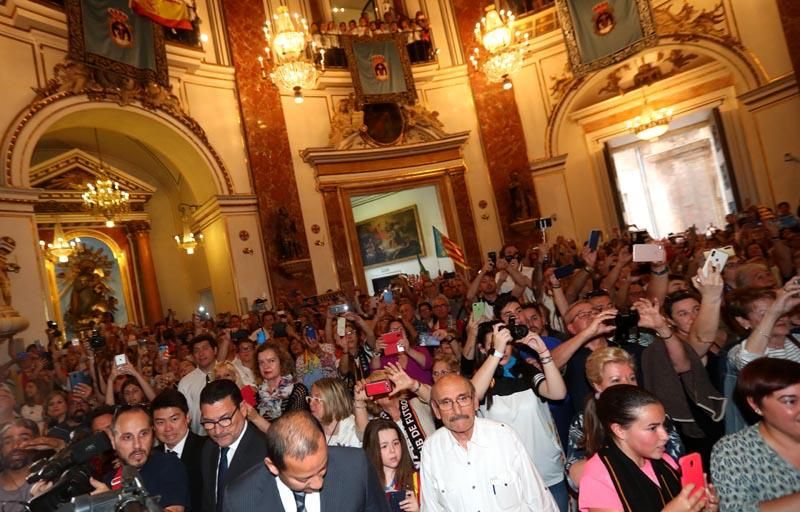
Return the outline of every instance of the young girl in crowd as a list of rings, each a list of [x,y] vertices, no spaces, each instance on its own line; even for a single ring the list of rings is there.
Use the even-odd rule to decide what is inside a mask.
[[[415,473],[413,464],[399,427],[392,421],[378,418],[369,422],[364,434],[364,449],[369,459],[376,471],[380,482],[389,499],[389,493],[396,492],[405,492],[405,497],[400,502],[400,508],[405,512],[415,512],[419,511],[418,497],[415,493]]]

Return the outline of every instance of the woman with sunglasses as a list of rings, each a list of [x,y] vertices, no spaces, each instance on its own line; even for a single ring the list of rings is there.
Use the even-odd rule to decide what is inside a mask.
[[[361,448],[361,441],[358,436],[356,430],[355,418],[353,414],[353,398],[343,380],[336,378],[324,378],[316,381],[312,386],[310,393],[306,398],[311,413],[320,423],[323,428],[327,444],[331,446],[345,446],[357,448]]]

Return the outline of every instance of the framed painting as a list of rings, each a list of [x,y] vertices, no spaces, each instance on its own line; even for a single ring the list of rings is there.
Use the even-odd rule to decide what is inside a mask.
[[[419,218],[416,205],[389,212],[356,223],[356,229],[362,261],[365,268],[393,263],[415,258],[425,256],[424,240],[421,234]]]
[[[416,91],[404,34],[393,34],[389,33],[370,36],[357,36],[344,38],[346,55],[355,93],[355,109],[362,110],[365,104],[382,103],[404,103],[413,104],[416,100]]]

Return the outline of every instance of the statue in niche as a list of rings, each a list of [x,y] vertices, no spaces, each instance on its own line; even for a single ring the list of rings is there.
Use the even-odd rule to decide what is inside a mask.
[[[295,221],[290,217],[286,208],[282,206],[278,210],[278,216],[276,224],[280,260],[284,261],[297,259],[300,255],[300,245],[297,234],[298,232]]]
[[[9,273],[17,273],[21,268],[15,263],[7,261],[9,254],[14,251],[16,244],[14,239],[8,236],[4,236],[0,238],[0,340],[10,338],[15,334],[27,328],[29,324],[28,320],[22,317],[11,305],[12,301],[11,282],[9,277]]]
[[[512,222],[533,218],[533,211],[531,198],[532,196],[530,188],[520,181],[519,172],[513,172],[510,177],[509,190],[512,208]]]
[[[64,320],[70,331],[74,332],[82,329],[105,312],[116,313],[118,301],[111,283],[111,275],[113,267],[113,262],[104,252],[102,248],[94,248],[79,246],[78,250],[68,263],[57,265],[57,277],[61,283],[66,283],[69,294],[69,302]]]

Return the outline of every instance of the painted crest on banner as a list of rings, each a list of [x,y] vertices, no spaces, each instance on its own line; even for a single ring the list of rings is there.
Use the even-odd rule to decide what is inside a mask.
[[[594,13],[593,18],[593,24],[594,30],[597,35],[604,36],[612,32],[616,25],[616,21],[614,16],[613,9],[607,1],[603,1],[593,6],[592,10]]]
[[[129,18],[127,14],[119,9],[109,8],[107,11],[107,21],[110,39],[118,46],[124,48],[132,48],[134,43],[133,33],[134,31],[132,26],[129,22]]]
[[[389,79],[389,68],[388,68],[385,56],[381,55],[373,55],[370,57],[374,76],[377,80],[384,81]]]

